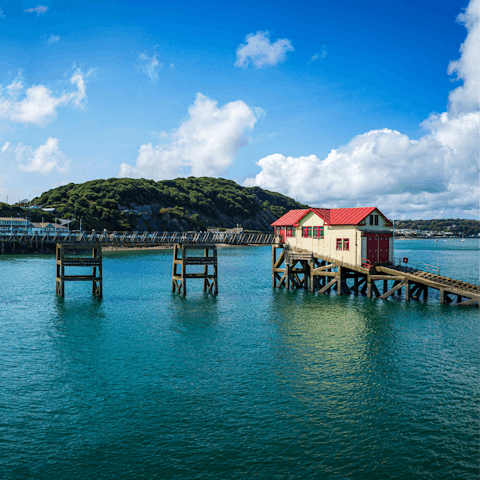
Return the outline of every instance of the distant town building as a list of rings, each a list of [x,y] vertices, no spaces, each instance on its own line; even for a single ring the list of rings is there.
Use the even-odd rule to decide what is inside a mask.
[[[17,233],[38,234],[53,233],[55,232],[64,234],[68,232],[68,227],[65,226],[58,223],[46,222],[31,222],[27,218],[4,217],[0,217],[0,233]]]

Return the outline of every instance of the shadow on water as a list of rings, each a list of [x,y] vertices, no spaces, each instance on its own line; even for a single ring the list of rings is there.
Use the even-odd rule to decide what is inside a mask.
[[[219,302],[218,296],[207,293],[197,293],[188,295],[188,296],[172,293],[169,314],[172,328],[178,331],[188,332],[200,334],[207,327],[213,328],[218,326],[219,322],[219,314],[218,310]]]

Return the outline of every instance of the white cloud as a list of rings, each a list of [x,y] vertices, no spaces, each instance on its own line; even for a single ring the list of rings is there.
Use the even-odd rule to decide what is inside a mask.
[[[245,39],[246,43],[238,46],[236,52],[236,59],[235,66],[239,67],[246,68],[251,64],[258,68],[275,65],[284,62],[286,58],[286,52],[295,51],[289,39],[279,39],[273,43],[270,42],[269,31],[259,31],[254,34],[248,34]]]
[[[320,53],[316,53],[311,57],[309,62],[306,64],[309,64],[319,59],[323,59],[325,58],[327,54],[326,49],[326,45],[323,45],[322,52]]]
[[[159,70],[163,69],[163,63],[159,62],[155,52],[150,58],[147,54],[140,54],[139,57],[141,64],[141,71],[147,74],[151,81],[155,83],[158,79],[158,74]]]
[[[1,6],[0,9],[0,18],[5,18],[6,16],[2,10],[1,11]]]
[[[15,150],[17,161],[20,162],[19,167],[22,171],[29,172],[37,172],[46,175],[55,169],[61,173],[68,173],[68,166],[70,162],[60,150],[58,146],[59,139],[55,138],[49,137],[45,143],[34,150],[32,147],[19,144]]]
[[[40,14],[42,15],[48,11],[48,7],[47,6],[39,5],[36,7],[35,7],[23,10],[27,13],[36,13],[38,17]]]
[[[55,96],[48,88],[43,85],[34,85],[26,90],[20,78],[15,79],[11,84],[4,87],[0,86],[0,119],[5,119],[19,123],[32,123],[40,125],[44,125],[55,119],[57,114],[56,110],[58,106],[65,105],[71,102],[78,108],[81,104],[82,100],[86,97],[85,88],[84,76],[80,70],[77,70],[70,79],[70,83],[76,86],[76,91]],[[23,99],[19,98],[23,92]]]
[[[153,178],[157,180],[178,177],[185,169],[190,170],[189,174],[196,176],[204,175],[211,176],[217,176],[233,163],[234,158],[239,149],[248,144],[249,139],[244,132],[253,128],[258,119],[264,112],[260,109],[253,110],[240,100],[228,103],[219,108],[216,102],[198,92],[194,104],[188,108],[189,118],[183,122],[179,128],[171,134],[169,142],[157,145],[145,144],[140,147],[135,166],[122,163],[118,176],[123,177],[142,177]]]
[[[1,154],[5,153],[9,148],[10,146],[10,142],[6,142],[2,148],[1,150]]]
[[[52,44],[57,43],[60,39],[61,38],[57,35],[51,34],[49,38],[48,39],[48,44]]]
[[[315,206],[355,206],[376,205],[389,213],[393,202],[402,216],[421,217],[460,215],[478,216],[479,152],[480,139],[479,88],[479,25],[478,20],[479,0],[472,0],[465,13],[458,17],[469,31],[462,46],[460,59],[450,63],[448,73],[456,72],[458,78],[463,80],[463,84],[450,93],[448,110],[441,114],[432,114],[422,124],[425,134],[417,141],[399,132],[388,129],[370,131],[354,138],[348,144],[333,150],[324,160],[314,156],[288,157],[278,153],[260,159],[257,163],[262,171],[244,183],[250,186],[254,185],[279,191]]]

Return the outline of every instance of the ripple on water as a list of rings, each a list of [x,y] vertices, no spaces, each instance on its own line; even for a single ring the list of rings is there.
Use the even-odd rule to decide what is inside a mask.
[[[68,284],[65,299],[55,297],[53,257],[2,257],[2,266],[0,309],[2,329],[0,381],[0,476],[7,478],[245,478],[348,478],[355,479],[418,478],[447,479],[476,478],[478,462],[478,310],[445,308],[435,303],[313,295],[302,292],[271,291],[270,248],[228,248],[219,251],[220,293],[217,297],[201,293],[201,286],[191,281],[187,298],[170,293],[171,252],[106,253],[104,263],[104,300],[93,299],[88,284]],[[467,253],[453,247],[443,251],[446,271]],[[411,243],[405,246],[411,259],[427,247]]]

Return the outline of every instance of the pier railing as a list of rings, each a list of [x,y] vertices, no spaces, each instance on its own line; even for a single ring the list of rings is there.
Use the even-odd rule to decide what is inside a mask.
[[[53,232],[48,233],[0,232],[0,241],[26,243],[36,242],[51,243],[86,243],[116,246],[136,246],[172,245],[180,243],[203,244],[220,244],[239,245],[256,244],[260,245],[276,243],[276,235],[267,233],[240,233],[210,232],[119,232],[115,231],[87,232]]]
[[[439,275],[440,274],[439,265],[435,266],[423,262],[415,261],[411,262],[407,257],[394,257],[394,265],[412,267],[421,270]]]

